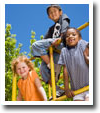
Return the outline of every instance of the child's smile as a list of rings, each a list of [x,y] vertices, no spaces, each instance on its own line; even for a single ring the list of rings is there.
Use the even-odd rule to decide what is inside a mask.
[[[25,62],[19,62],[16,66],[16,71],[18,75],[19,75],[24,79],[26,79],[28,75],[29,71],[29,67],[27,66]]]
[[[79,40],[79,35],[76,31],[75,29],[69,29],[67,32],[66,42],[68,46],[76,46]]]
[[[55,22],[57,22],[62,14],[61,10],[60,12],[58,8],[52,7],[49,9],[49,18]]]

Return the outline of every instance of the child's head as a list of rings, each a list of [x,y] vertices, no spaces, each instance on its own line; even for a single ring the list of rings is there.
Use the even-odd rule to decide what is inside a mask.
[[[65,33],[63,37],[63,43],[65,47],[66,45],[70,47],[72,47],[76,46],[79,40],[82,39],[80,31],[78,29],[71,27],[69,27]]]
[[[12,69],[15,76],[16,74],[21,76],[22,78],[27,77],[27,76],[29,72],[29,71],[33,70],[34,66],[33,68],[33,63],[25,56],[18,56],[17,58],[12,61]]]
[[[47,13],[49,18],[55,22],[57,22],[62,14],[62,10],[60,6],[57,4],[54,4],[50,5],[47,9]]]

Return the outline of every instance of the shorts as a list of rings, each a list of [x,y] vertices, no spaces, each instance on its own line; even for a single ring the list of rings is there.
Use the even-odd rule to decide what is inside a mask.
[[[73,101],[78,100],[83,100],[84,102],[85,98],[89,97],[89,91],[85,91],[87,92],[84,92],[80,94],[76,95],[73,97]]]
[[[54,40],[55,39],[45,39],[37,41],[32,44],[32,53],[34,57],[39,57],[40,56],[47,55],[47,50],[51,45]]]
[[[45,55],[49,54],[48,53],[47,51],[48,49],[51,45],[54,40],[56,40],[56,38],[47,38],[49,39],[45,39],[39,40],[37,41],[32,44],[32,53],[34,57],[39,57]],[[56,47],[56,49],[61,50],[63,46],[62,42],[60,45]]]

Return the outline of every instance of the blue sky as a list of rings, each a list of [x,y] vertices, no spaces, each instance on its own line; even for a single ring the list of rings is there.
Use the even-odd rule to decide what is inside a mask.
[[[29,50],[31,35],[31,30],[35,31],[36,35],[35,39],[39,40],[41,35],[45,35],[49,27],[53,25],[54,23],[53,21],[49,19],[47,13],[46,14],[46,9],[49,4],[6,4],[5,7],[5,24],[11,24],[12,28],[11,30],[11,34],[16,34],[17,45],[18,47],[18,43],[22,43],[23,45],[21,51],[22,52],[27,51],[25,52],[29,53],[30,49]],[[60,4],[60,5],[62,9],[63,13],[67,14],[71,21],[70,26],[72,27],[76,27],[76,28],[89,21],[89,5],[87,4]],[[81,31],[82,37],[84,40],[89,41],[89,26]]]

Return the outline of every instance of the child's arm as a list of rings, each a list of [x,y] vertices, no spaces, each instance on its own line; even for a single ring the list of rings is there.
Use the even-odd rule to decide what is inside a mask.
[[[61,35],[58,39],[57,37],[52,44],[53,46],[57,46],[62,42],[62,38],[64,34],[65,33],[61,33]]]
[[[86,63],[89,65],[89,44],[88,44],[85,49],[84,52],[83,52]]]
[[[58,46],[61,42],[61,38],[56,38],[52,43],[53,46]]]
[[[37,88],[44,100],[45,101],[47,101],[47,97],[44,89],[42,86],[40,81],[38,77],[36,78],[35,79],[35,84]]]
[[[64,76],[64,80],[65,92],[66,96],[69,98],[73,97],[74,95],[73,91],[69,89],[69,81],[68,74],[65,64],[64,67],[64,71],[63,69]]]
[[[18,90],[17,102],[18,101],[22,101],[22,96],[20,92],[20,90]]]

